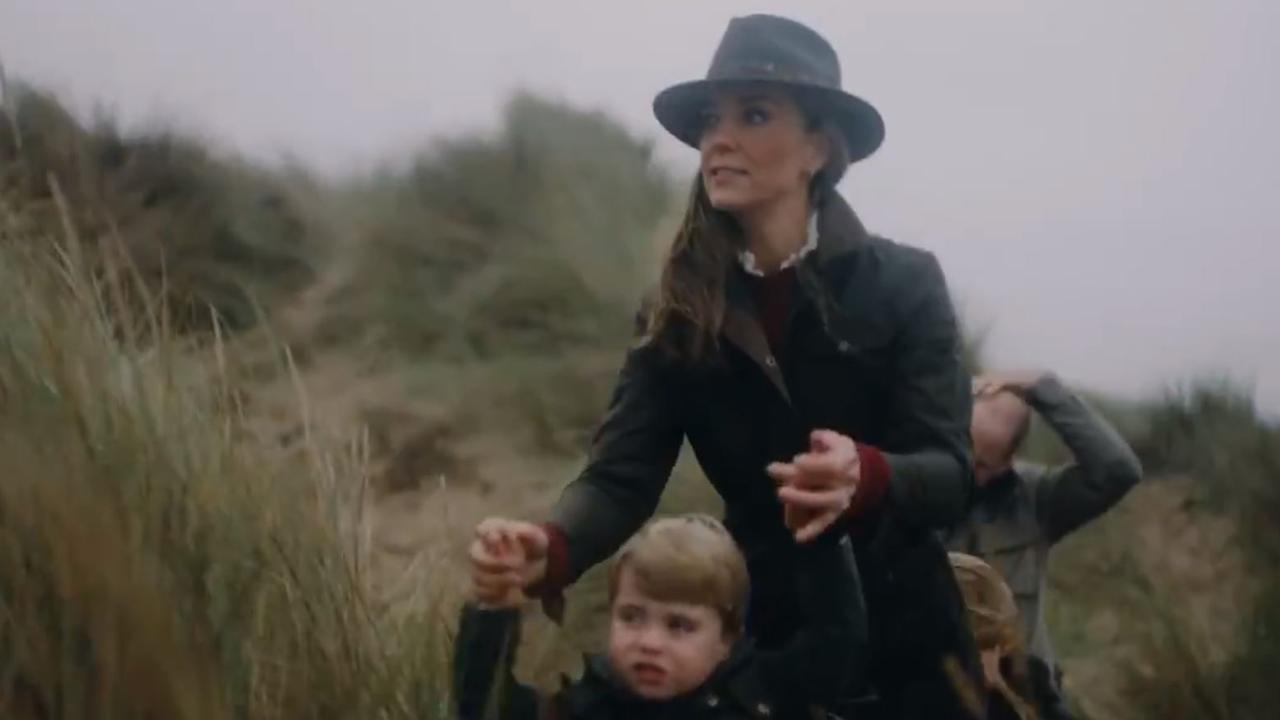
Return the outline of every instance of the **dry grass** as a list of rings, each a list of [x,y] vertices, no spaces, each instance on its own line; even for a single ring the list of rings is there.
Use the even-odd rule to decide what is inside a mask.
[[[7,291],[0,312],[0,532],[0,693],[6,717],[182,718],[187,717],[301,718],[430,717],[444,713],[445,623],[428,610],[443,599],[426,597],[412,613],[390,611],[374,603],[369,588],[369,530],[362,500],[365,454],[360,442],[330,445],[310,433],[301,394],[303,436],[288,453],[250,433],[222,341],[198,347],[169,333],[162,305],[142,317],[115,301],[129,292],[129,267],[95,274],[78,241],[12,235],[9,229],[28,226],[9,208],[0,219],[0,283]]]
[[[9,127],[23,133],[23,150],[0,130],[0,516],[0,704],[4,717],[444,718],[448,636],[459,594],[468,529],[490,512],[539,518],[580,465],[587,437],[604,409],[636,300],[652,274],[675,208],[670,183],[652,164],[648,148],[604,117],[524,96],[513,101],[498,136],[452,140],[418,156],[411,166],[325,190],[308,180],[217,157],[198,142],[169,135],[126,137],[106,123],[85,127],[36,93]],[[1050,612],[1070,691],[1089,718],[1267,717],[1278,702],[1272,670],[1280,661],[1279,441],[1239,392],[1203,387],[1151,406],[1108,406],[1154,476],[1111,514],[1064,543],[1053,566]],[[534,619],[522,657],[523,675],[548,686],[603,637],[603,584],[597,571],[574,587],[565,629]],[[685,456],[663,502],[664,512],[719,505],[690,458]],[[1039,430],[1031,450],[1059,460],[1063,450]],[[278,320],[289,350],[259,320]],[[71,196],[60,207],[50,177]]]
[[[83,124],[51,96],[19,83],[9,87],[0,105],[9,121],[0,131],[0,190],[11,203],[22,203],[27,221],[36,233],[69,221],[85,239],[116,236],[149,292],[167,295],[170,320],[182,330],[208,330],[212,305],[224,325],[238,331],[258,324],[262,310],[288,300],[312,282],[330,244],[334,219],[326,210],[326,190],[303,174],[269,171],[212,151],[202,141],[170,132],[122,133],[107,117]],[[51,191],[50,178],[54,178],[68,202],[59,208]]]
[[[1279,656],[1280,580],[1274,560],[1280,556],[1280,539],[1275,532],[1280,515],[1276,489],[1280,474],[1280,432],[1259,417],[1247,394],[1228,384],[1200,382],[1144,409],[1142,427],[1132,438],[1150,476],[1118,508],[1061,545],[1051,575],[1050,619],[1067,672],[1067,687],[1088,718],[1270,718],[1280,694],[1274,682],[1274,664]]]

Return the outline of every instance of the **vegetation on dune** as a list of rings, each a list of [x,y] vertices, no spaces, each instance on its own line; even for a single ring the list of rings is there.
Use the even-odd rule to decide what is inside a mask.
[[[1134,428],[1131,441],[1142,460],[1149,479],[1111,513],[1063,543],[1051,575],[1050,617],[1068,673],[1068,686],[1084,710],[1092,717],[1229,718],[1270,717],[1275,705],[1274,669],[1280,648],[1280,575],[1276,571],[1280,538],[1275,529],[1280,521],[1280,429],[1261,419],[1247,393],[1227,382],[1197,382],[1139,410],[1131,408],[1122,419]]]
[[[48,95],[20,84],[4,99],[9,125],[0,135],[0,186],[8,203],[22,205],[27,220],[46,230],[68,220],[87,243],[117,239],[152,293],[166,293],[172,318],[180,329],[208,329],[211,306],[230,329],[245,329],[259,322],[259,306],[276,306],[313,281],[327,243],[327,228],[316,210],[319,190],[300,177],[274,174],[237,160],[215,156],[199,141],[164,132],[126,135],[105,118],[86,127]],[[60,191],[66,200],[60,208],[54,191]]]
[[[133,310],[114,301],[124,295],[106,279],[123,273],[97,275],[72,243],[8,232],[22,221],[7,213],[0,217],[0,280],[8,301],[0,306],[0,585],[0,714],[6,717],[221,718],[433,717],[443,698],[444,631],[436,615],[398,616],[376,606],[367,593],[361,445],[300,444],[298,453],[285,453],[247,433],[234,376],[227,372],[221,342],[194,349],[169,332],[162,314],[119,321]],[[121,325],[144,329],[132,337],[120,332]]]
[[[473,359],[562,354],[574,349],[624,341],[649,268],[653,267],[653,238],[673,198],[671,182],[651,160],[651,149],[600,114],[576,111],[529,95],[519,95],[508,104],[501,130],[495,137],[449,140],[418,156],[404,172],[387,172],[351,189],[355,237],[343,266],[349,272],[329,299],[324,322],[326,336],[362,335],[382,346],[414,354]]]
[[[0,470],[0,713],[7,717],[434,717],[446,714],[448,631],[466,522],[489,511],[537,513],[571,472],[605,404],[638,300],[656,269],[656,250],[679,207],[678,192],[641,142],[604,117],[524,94],[513,99],[496,134],[444,140],[399,168],[329,185],[217,155],[197,141],[166,133],[125,134],[107,122],[80,123],[47,95],[24,88],[6,98],[0,137]],[[1110,515],[1062,543],[1052,573],[1049,609],[1070,691],[1087,717],[1262,717],[1273,712],[1280,631],[1280,430],[1261,419],[1246,394],[1228,385],[1201,384],[1147,405],[1098,401],[1134,443],[1150,476]],[[601,583],[591,574],[572,598],[570,632],[533,631],[531,637],[570,636],[574,650],[598,638]],[[715,504],[687,458],[661,507],[671,510]],[[1044,459],[1061,459],[1061,448],[1037,428],[1029,449]],[[400,513],[394,542],[378,538],[374,525]],[[279,328],[291,347],[275,344],[270,327]]]

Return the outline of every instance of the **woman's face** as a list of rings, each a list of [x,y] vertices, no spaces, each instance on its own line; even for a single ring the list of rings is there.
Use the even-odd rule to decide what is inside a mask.
[[[736,213],[758,209],[798,195],[807,199],[810,180],[827,160],[827,143],[822,133],[811,131],[799,106],[784,92],[765,86],[719,89],[704,113],[704,122],[700,145],[702,179],[712,206],[720,210]]]

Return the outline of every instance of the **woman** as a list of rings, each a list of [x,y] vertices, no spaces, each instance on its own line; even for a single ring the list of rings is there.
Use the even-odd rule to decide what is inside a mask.
[[[962,518],[971,485],[968,450],[969,380],[961,366],[958,330],[941,270],[931,254],[869,235],[834,187],[850,164],[871,154],[884,138],[881,117],[869,104],[841,90],[839,63],[831,46],[811,29],[786,19],[757,15],[731,21],[705,79],[678,85],[658,94],[653,109],[664,128],[701,152],[701,165],[685,218],[666,259],[658,291],[640,315],[640,341],[629,351],[584,472],[569,485],[543,526],[510,521],[509,529],[528,545],[530,561],[512,568],[472,545],[476,584],[502,584],[517,575],[531,594],[551,599],[589,567],[609,556],[652,515],[683,440],[688,439],[705,473],[726,502],[726,524],[746,555],[753,584],[747,630],[766,646],[783,643],[796,626],[795,547],[830,529],[851,534],[863,579],[871,631],[870,687],[850,687],[849,696],[871,698],[884,717],[965,718],[944,666],[959,666],[978,679],[977,656],[945,553],[931,532]]]

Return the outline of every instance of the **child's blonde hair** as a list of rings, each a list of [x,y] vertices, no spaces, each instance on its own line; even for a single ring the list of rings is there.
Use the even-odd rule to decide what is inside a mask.
[[[998,650],[1008,662],[1001,669],[1002,680],[993,689],[1002,695],[1019,718],[1023,720],[1036,720],[1038,716],[1030,700],[1032,696],[1027,664],[1028,658],[1026,647],[1018,622],[1019,613],[1012,591],[998,572],[983,560],[975,556],[952,552],[948,557],[965,602],[969,623],[980,651]]]
[[[953,552],[948,557],[965,602],[971,628],[980,649],[1001,648],[1009,651],[1021,644],[1018,629],[1018,609],[1011,590],[997,571],[979,557]]]
[[[749,580],[745,560],[730,534],[720,522],[705,514],[687,514],[653,520],[640,530],[623,546],[610,570],[609,581],[609,599],[611,605],[617,596],[622,569],[629,569],[641,593],[657,601],[688,603],[714,608],[720,616],[725,635],[737,636],[744,626]]]

